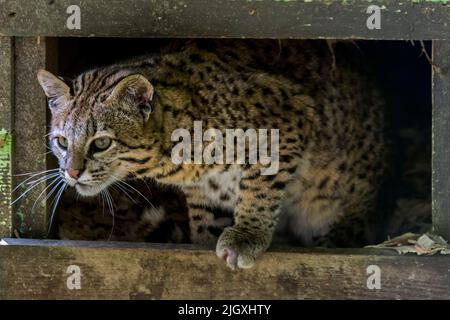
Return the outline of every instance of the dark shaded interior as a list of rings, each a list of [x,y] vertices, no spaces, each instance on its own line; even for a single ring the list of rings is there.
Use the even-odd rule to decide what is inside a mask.
[[[394,234],[388,229],[391,218],[397,209],[399,199],[420,199],[425,205],[431,201],[431,71],[430,64],[423,50],[431,52],[431,42],[424,42],[424,47],[418,42],[396,41],[355,41],[349,45],[356,46],[361,60],[375,76],[376,82],[382,90],[387,103],[391,158],[390,177],[383,188],[378,227],[379,242]],[[51,71],[70,78],[89,68],[106,65],[135,56],[158,51],[161,46],[166,45],[173,40],[166,39],[80,38],[56,38],[58,56],[56,69]],[[424,230],[407,220],[401,228],[397,228],[399,233],[408,231],[419,232]],[[431,224],[431,205],[429,205],[429,213],[420,215],[424,226]],[[419,166],[420,170],[413,171]]]

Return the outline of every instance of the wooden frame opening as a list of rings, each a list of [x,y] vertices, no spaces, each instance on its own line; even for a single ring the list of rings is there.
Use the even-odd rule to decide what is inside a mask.
[[[43,139],[48,118],[46,101],[34,77],[38,68],[54,69],[57,61],[53,55],[57,43],[52,37],[227,37],[324,39],[432,40],[432,101],[433,107],[432,140],[432,207],[434,232],[450,240],[450,128],[450,31],[448,19],[450,11],[447,1],[426,2],[385,0],[378,3],[385,8],[381,30],[370,30],[365,27],[366,9],[371,1],[238,1],[200,0],[176,7],[168,2],[137,0],[132,8],[124,1],[117,1],[112,8],[107,0],[95,1],[78,1],[84,13],[82,29],[72,31],[66,27],[66,9],[73,1],[38,1],[12,0],[0,5],[0,238],[0,288],[0,298],[179,298],[404,298],[450,298],[450,258],[446,256],[421,257],[396,255],[382,250],[356,249],[315,250],[276,248],[262,257],[254,269],[234,272],[228,269],[207,249],[190,246],[13,239],[16,221],[27,227],[23,232],[33,239],[45,237],[47,207],[43,206],[30,215],[33,201],[23,201],[14,211],[10,206],[12,190],[15,184],[14,172],[32,172],[46,170],[49,159]],[[69,290],[66,285],[67,269],[71,265],[81,265],[84,290]],[[367,268],[376,264],[383,271],[382,290],[367,289]],[[43,191],[44,186],[35,190],[36,195]]]

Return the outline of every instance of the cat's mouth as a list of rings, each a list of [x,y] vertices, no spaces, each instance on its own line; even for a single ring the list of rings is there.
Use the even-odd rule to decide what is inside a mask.
[[[66,184],[75,189],[79,195],[86,197],[90,197],[95,196],[99,194],[103,191],[108,189],[108,187],[116,183],[119,178],[113,175],[105,176],[101,179],[97,178],[98,179],[92,179],[92,177],[83,178],[79,179],[74,179],[65,174],[64,179]]]

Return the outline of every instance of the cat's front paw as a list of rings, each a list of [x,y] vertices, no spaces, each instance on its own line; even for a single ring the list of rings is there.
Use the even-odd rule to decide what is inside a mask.
[[[224,260],[230,268],[235,269],[236,267],[243,268],[249,268],[253,266],[258,256],[266,250],[270,241],[270,237],[261,236],[261,232],[252,231],[245,227],[233,226],[225,229],[219,238],[216,248],[216,253],[218,257]]]

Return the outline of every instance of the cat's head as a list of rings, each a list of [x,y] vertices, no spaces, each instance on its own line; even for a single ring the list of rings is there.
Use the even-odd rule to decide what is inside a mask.
[[[95,70],[86,72],[69,83],[67,83],[49,72],[40,69],[37,76],[40,84],[48,98],[48,103],[52,117],[49,138],[51,150],[58,159],[60,168],[60,174],[68,185],[75,187],[79,194],[86,196],[96,195],[119,179],[123,178],[140,170],[151,161],[158,161],[152,158],[152,150],[156,142],[150,135],[146,134],[148,120],[152,111],[153,88],[149,81],[143,76],[129,71],[118,71],[114,72],[106,70],[102,72]]]

